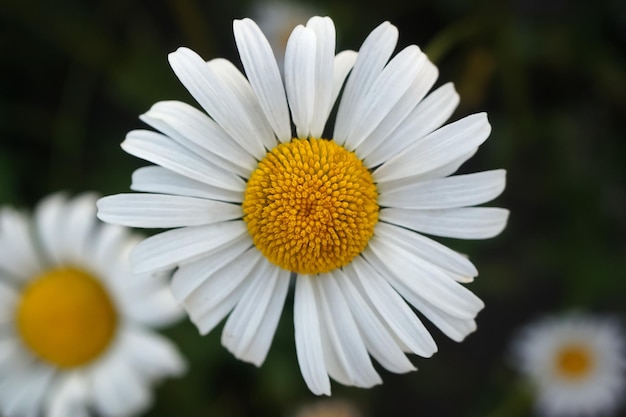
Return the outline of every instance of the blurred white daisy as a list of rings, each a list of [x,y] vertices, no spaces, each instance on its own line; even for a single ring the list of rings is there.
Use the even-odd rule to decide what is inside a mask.
[[[166,376],[181,374],[185,367],[184,360],[170,341],[152,331],[150,327],[167,324],[179,318],[182,311],[173,298],[167,284],[168,273],[132,275],[128,262],[128,252],[139,239],[123,227],[101,224],[95,217],[97,195],[85,194],[69,200],[59,193],[45,199],[38,205],[33,219],[9,207],[0,208],[0,414],[6,417],[19,417],[44,415],[49,417],[88,416],[91,410],[102,416],[126,416],[143,411],[151,404],[151,384]]]
[[[335,399],[326,399],[324,400],[319,400],[313,403],[301,406],[295,414],[295,417],[361,417],[361,414],[353,404],[345,400]]]
[[[253,19],[257,24],[267,39],[272,49],[281,70],[284,62],[284,52],[291,32],[295,26],[306,23],[311,16],[318,14],[319,11],[311,4],[298,1],[284,0],[273,0],[267,1],[263,0],[255,3],[251,12]]]
[[[498,234],[505,226],[508,210],[470,206],[494,199],[505,187],[505,171],[499,170],[447,177],[476,152],[491,131],[485,114],[476,114],[441,128],[459,101],[452,84],[446,84],[426,96],[437,77],[437,69],[415,45],[408,46],[389,60],[396,46],[398,30],[386,21],[366,38],[358,53],[348,50],[335,55],[335,29],[331,18],[312,17],[305,26],[295,27],[286,46],[284,83],[267,40],[252,19],[234,21],[235,38],[247,78],[230,62],[219,58],[208,62],[184,47],[168,56],[175,73],[208,114],[178,101],[158,102],[141,119],[162,133],[144,130],[130,131],[122,145],[125,151],[161,166],[142,167],[133,174],[132,188],[147,194],[120,194],[99,200],[99,217],[108,222],[149,228],[176,228],[146,239],[131,253],[131,262],[139,273],[178,267],[172,282],[173,291],[203,335],[228,315],[221,341],[237,358],[259,365],[265,360],[288,292],[290,277],[295,277],[294,327],[298,361],[306,385],[316,394],[331,394],[329,376],[342,384],[368,388],[382,382],[370,359],[370,355],[391,372],[404,373],[415,369],[404,353],[430,357],[436,350],[435,342],[409,304],[417,309],[452,339],[459,341],[475,329],[475,317],[484,304],[460,283],[470,282],[478,272],[466,257],[420,234],[481,240]],[[329,115],[342,89],[333,135],[326,134]]]
[[[580,314],[548,317],[529,325],[521,331],[513,345],[515,355],[514,361],[520,371],[530,380],[536,391],[536,409],[542,415],[554,417],[563,416],[590,416],[605,415],[615,410],[626,392],[626,346],[624,336],[617,322],[610,318]]]

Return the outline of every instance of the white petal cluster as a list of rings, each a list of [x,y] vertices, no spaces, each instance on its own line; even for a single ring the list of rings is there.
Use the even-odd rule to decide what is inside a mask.
[[[399,373],[415,370],[405,353],[429,357],[436,351],[436,344],[414,310],[418,311],[451,338],[459,342],[476,328],[475,318],[484,303],[459,283],[469,283],[478,272],[467,258],[423,235],[471,239],[495,237],[506,225],[508,210],[476,206],[496,198],[505,188],[504,170],[451,176],[488,137],[491,129],[485,114],[475,114],[443,127],[460,100],[452,84],[445,84],[430,93],[439,72],[415,44],[393,55],[398,39],[398,29],[386,21],[369,34],[357,52],[335,52],[335,27],[329,17],[314,17],[293,30],[286,47],[283,77],[267,39],[252,19],[234,21],[234,34],[245,75],[229,62],[220,58],[207,62],[188,48],[180,48],[168,57],[173,70],[205,112],[176,101],[157,102],[141,119],[158,131],[140,130],[130,132],[121,146],[126,152],[158,165],[138,169],[133,176],[132,189],[143,194],[120,194],[99,200],[99,217],[105,221],[136,227],[174,228],[142,241],[130,256],[136,271],[145,273],[177,267],[171,289],[202,333],[207,333],[228,316],[221,341],[238,358],[260,365],[269,351],[293,274],[269,262],[254,245],[248,233],[241,208],[247,179],[269,150],[294,138],[327,137],[357,155],[371,172],[379,194],[380,217],[366,249],[349,264],[328,273],[295,277],[294,329],[298,360],[306,385],[316,394],[330,394],[330,377],[343,384],[367,387],[382,383],[369,355],[387,369]],[[328,122],[334,107],[338,112],[333,124]]]

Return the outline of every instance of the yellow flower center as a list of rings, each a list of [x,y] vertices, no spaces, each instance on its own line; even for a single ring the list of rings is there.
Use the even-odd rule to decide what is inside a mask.
[[[567,379],[577,379],[586,376],[591,370],[593,366],[593,358],[591,353],[587,348],[580,346],[568,346],[561,349],[558,353],[556,359],[556,368],[558,373]]]
[[[116,310],[107,292],[96,278],[81,270],[69,267],[62,267],[47,271],[33,280],[24,290],[17,308],[17,326],[24,343],[39,357],[61,368],[70,368],[86,364],[96,358],[107,348],[115,333],[117,322]]]
[[[313,274],[327,272],[347,264],[365,248],[373,233],[378,217],[377,191],[371,174],[356,155],[330,140],[312,138],[308,139],[294,139],[288,143],[280,144],[266,155],[248,180],[243,203],[244,220],[255,245],[271,262],[287,270],[304,274]]]

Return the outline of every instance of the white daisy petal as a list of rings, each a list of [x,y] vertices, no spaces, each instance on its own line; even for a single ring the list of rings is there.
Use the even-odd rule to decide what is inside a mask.
[[[208,254],[204,257],[193,262],[181,264],[178,269],[174,274],[171,286],[172,293],[179,302],[183,302],[191,293],[196,291],[200,285],[205,285],[210,283],[204,281],[213,276],[209,282],[213,283],[217,280],[221,281],[220,277],[214,277],[216,272],[236,259],[240,262],[244,261],[238,258],[252,246],[248,236],[242,234],[241,236],[216,250]],[[224,283],[223,287],[218,286],[209,288],[214,292],[207,291],[207,295],[211,296],[219,294],[219,288],[229,288],[228,283]],[[211,304],[208,300],[204,300],[207,306]]]
[[[409,290],[428,300],[432,304],[454,316],[465,319],[473,319],[484,306],[483,302],[471,292],[450,277],[442,270],[417,257],[413,256],[401,246],[392,241],[373,236],[368,247],[374,256],[367,255],[368,261],[373,262],[377,259],[376,268],[384,264],[384,269],[378,272],[386,271],[389,273],[386,277],[392,285],[401,284]]]
[[[392,241],[406,250],[412,253],[412,255],[434,264],[443,269],[462,276],[476,277],[478,272],[473,264],[464,256],[450,249],[445,246],[419,234],[400,227],[382,222],[380,222],[376,225],[375,234],[382,239]]]
[[[15,337],[15,330],[13,322],[13,318],[9,316],[0,320],[0,361],[4,359],[4,355],[10,354],[10,349],[9,351],[5,350],[8,348],[4,345],[5,342],[10,341]],[[10,314],[14,310],[11,310],[3,306],[3,310],[7,310]],[[14,307],[14,304],[10,305]]]
[[[123,308],[126,315],[137,323],[157,328],[173,323],[181,317],[182,311],[178,302],[174,299],[170,289],[162,283],[142,285],[137,285],[135,291],[127,290],[128,295],[126,298]],[[148,280],[159,274],[144,274],[148,276],[139,276],[135,275],[131,278],[139,280],[148,278]]]
[[[5,284],[4,282],[0,280],[0,327],[5,323],[12,321],[12,314],[15,307],[15,303],[18,298],[18,294],[16,290],[10,285]]]
[[[452,83],[447,83],[435,90],[417,105],[400,125],[387,136],[384,141],[377,143],[375,148],[370,151],[369,147],[361,151],[367,166],[374,167],[379,165],[393,156],[399,153],[417,140],[439,128],[452,114],[459,102],[459,97]]]
[[[274,337],[280,317],[282,313],[289,287],[290,279],[290,271],[280,270],[277,281],[263,318],[254,336],[244,354],[247,360],[259,366],[264,362]]]
[[[131,227],[156,228],[167,228],[208,224],[241,218],[243,214],[240,205],[191,197],[154,194],[119,194],[112,196],[104,197],[98,201],[98,217],[104,221]]]
[[[445,312],[445,311],[434,306],[426,299],[418,295],[413,291],[401,286],[395,287],[400,291],[403,297],[449,338],[457,342],[461,342],[470,334],[475,331],[477,327],[474,319],[467,319],[459,318]]]
[[[354,111],[355,115],[354,125],[346,139],[345,146],[350,150],[356,149],[376,128],[389,114],[393,110],[403,119],[419,101],[419,97],[404,94],[412,87],[427,59],[416,45],[410,45],[397,54],[385,67],[374,81],[368,91],[361,99]],[[403,108],[395,108],[398,103],[401,103]],[[409,97],[409,100],[400,100],[404,97]]]
[[[347,377],[350,385],[367,388],[382,383],[380,377],[373,367],[366,348],[357,326],[339,287],[336,282],[335,275],[339,279],[345,279],[340,270],[336,270],[331,273],[319,275],[314,281],[315,294],[323,329],[326,331],[329,346],[337,363],[332,367],[334,361],[326,363],[330,375],[334,378],[333,369],[337,367],[341,368],[341,378]]]
[[[508,219],[509,211],[505,209],[488,207],[467,207],[463,208],[434,210],[421,210],[386,208],[381,210],[379,216],[380,220],[420,232],[437,236],[467,239],[484,239],[493,237],[499,234],[505,227]]]
[[[386,187],[384,192],[380,193],[379,202],[380,206],[399,208],[422,209],[442,209],[464,207],[481,204],[492,200],[502,193],[505,187],[505,170],[493,170],[426,181],[422,181],[399,187]]]
[[[230,313],[241,298],[247,288],[245,282],[235,288],[232,292],[228,294],[218,303],[210,309],[206,311],[202,314],[197,316],[193,316],[190,309],[190,319],[197,327],[200,334],[205,335],[211,331]]]
[[[393,190],[397,188],[405,187],[420,181],[427,181],[433,179],[438,179],[446,177],[456,172],[464,162],[473,156],[477,152],[477,147],[468,153],[461,156],[446,164],[413,177],[407,177],[395,180],[378,183],[377,188],[380,194],[384,193],[388,190]]]
[[[128,153],[163,167],[192,179],[217,187],[233,191],[242,192],[245,188],[245,184],[241,178],[214,165],[163,135],[154,132],[142,130],[136,130],[128,133],[122,145],[123,149]]]
[[[344,385],[350,386],[354,386],[353,378],[349,375],[341,359],[333,346],[332,338],[334,334],[329,332],[326,325],[326,322],[322,315],[319,304],[317,290],[315,297],[318,304],[317,308],[320,312],[320,319],[319,323],[320,331],[320,337],[325,365],[329,376],[336,381]]]
[[[238,358],[245,361],[253,363],[258,367],[262,364],[272,341],[285,300],[289,281],[289,272],[275,268],[264,258],[258,265],[258,269],[250,277],[250,281],[247,289],[226,322],[222,335],[222,344]]]
[[[244,110],[250,121],[248,124],[244,124],[248,135],[256,135],[263,144],[266,149],[271,149],[276,146],[277,142],[269,122],[259,104],[258,99],[248,81],[235,65],[226,59],[217,58],[207,62],[207,64],[214,73],[224,84],[228,91],[236,93],[237,98],[241,104],[242,112]],[[238,119],[233,122],[241,123]]]
[[[149,111],[139,118],[187,148],[199,154],[216,165],[229,171],[233,171],[242,176],[248,175],[256,166],[256,159],[229,137],[227,133],[205,114],[199,110],[185,103],[177,101],[162,101],[153,105]]]
[[[64,375],[55,382],[55,386],[47,399],[49,411],[48,417],[65,417],[69,416],[76,417],[88,417],[87,404],[87,393],[85,380],[80,372],[75,372]]]
[[[242,101],[242,97],[230,89],[223,82],[196,53],[186,48],[180,48],[175,52],[171,53],[169,57],[170,65],[180,80],[192,95],[207,112],[242,148],[248,150],[255,158],[260,159],[264,156],[265,152],[261,136],[265,133],[255,127],[249,114],[250,108]]]
[[[258,97],[261,106],[278,139],[282,142],[286,142],[292,139],[288,107],[279,68],[269,43],[255,22],[247,18],[240,20],[234,20],[233,25],[233,30],[241,61],[252,88]]]
[[[159,166],[148,166],[137,169],[133,174],[131,189],[135,191],[140,191],[153,193],[168,194],[204,198],[213,200],[240,203],[243,199],[243,193],[212,186],[186,177]]]
[[[393,282],[394,289],[386,281],[383,286],[380,281],[371,281],[362,283],[365,288],[369,285],[376,284],[367,293],[371,296],[377,296],[378,291],[385,290],[397,296],[400,300],[405,299],[446,335],[454,341],[461,342],[465,337],[476,329],[476,322],[472,319],[467,319],[459,318],[449,314],[433,305],[410,288],[397,280]],[[381,272],[384,268],[372,253],[368,251],[365,255],[367,260],[372,262]],[[430,355],[437,350],[431,338],[434,347]],[[398,291],[402,297],[398,296]]]
[[[179,305],[173,297],[169,288],[165,287],[152,292],[140,294],[141,298],[134,297],[134,302],[130,302],[126,304],[125,312],[130,318],[139,323],[157,328],[170,324],[180,318],[182,314],[182,310]]]
[[[345,275],[336,280],[350,308],[370,354],[386,369],[396,373],[405,373],[416,369],[404,354],[401,348],[395,340],[387,326],[383,323],[358,290]]]
[[[183,128],[181,133],[163,120],[148,114],[140,115],[141,120],[155,129],[162,133],[187,150],[209,162],[210,164],[220,168],[227,172],[231,172],[240,176],[247,176],[251,170],[240,166],[229,160],[224,159],[212,152],[190,141],[186,135],[191,135],[194,133]],[[216,150],[220,146],[215,146]],[[251,156],[248,157],[254,161]]]
[[[124,334],[127,351],[129,365],[147,380],[150,381],[157,380],[166,375],[176,376],[181,374],[186,370],[187,366],[185,362],[180,355],[177,349],[171,341],[156,333],[144,330],[140,327],[136,326]]]
[[[402,95],[376,127],[362,141],[358,146],[359,157],[368,163],[366,159],[371,152],[390,140],[390,132],[394,132],[398,127],[406,124],[406,119],[414,110],[416,106],[436,81],[438,74],[437,68],[422,54],[424,58],[418,72],[413,81]]]
[[[334,59],[333,69],[332,89],[329,113],[335,103],[340,92],[344,84],[344,82],[349,73],[352,69],[356,61],[358,54],[356,51],[346,50],[337,54]]]
[[[66,200],[65,194],[57,193],[49,196],[42,200],[37,206],[35,210],[35,219],[37,231],[42,250],[47,258],[56,263],[61,263],[63,257],[61,247],[58,242],[59,232],[59,224]]]
[[[316,38],[315,79],[315,92],[314,105],[312,117],[310,124],[310,136],[318,138],[322,136],[332,105],[331,101],[332,97],[333,79],[335,48],[335,39],[336,37],[334,24],[330,18],[314,16],[308,20],[306,27],[314,31]]]
[[[32,365],[32,356],[28,353],[24,351],[22,342],[14,338],[7,338],[6,340],[0,339],[0,383],[8,379],[21,369],[25,369]]]
[[[427,329],[407,304],[385,279],[366,262],[362,261],[355,261],[348,265],[344,269],[351,282],[369,301],[370,305],[380,316],[386,325],[394,334],[399,341],[411,352],[424,357],[431,357],[437,350],[436,344]]]
[[[398,29],[388,22],[384,22],[371,32],[359,49],[358,56],[351,73],[347,80],[341,100],[339,105],[333,139],[342,146],[355,126],[355,110],[363,100],[364,96],[368,93],[372,84],[389,59],[396,45],[398,37]]]
[[[299,275],[296,279],[294,306],[294,327],[296,350],[299,365],[303,377],[309,389],[316,395],[331,395],[330,382],[326,368],[320,333],[319,313],[313,288],[314,282],[318,277],[306,275]]]
[[[31,278],[39,272],[42,268],[42,264],[40,259],[32,242],[31,233],[31,224],[25,215],[11,208],[2,208],[0,212],[0,271],[14,279],[27,280]]]
[[[92,371],[90,383],[93,385],[93,399],[96,410],[101,414],[105,416],[114,416],[128,414],[133,415],[146,408],[151,401],[151,395],[137,373],[132,370],[133,369],[119,357],[117,360],[110,360],[105,362],[96,370]]]
[[[79,263],[81,258],[84,256],[86,248],[89,246],[96,221],[96,205],[97,195],[94,193],[84,193],[71,200],[65,210],[60,219],[60,230],[63,230],[64,252],[65,260],[75,263]]]
[[[245,224],[241,221],[234,221],[169,230],[148,238],[137,245],[131,253],[131,263],[135,272],[140,273],[168,269],[179,263],[192,261],[200,256],[205,255],[236,239],[242,234],[247,232]]]
[[[446,164],[471,151],[485,141],[489,135],[491,128],[484,113],[481,113],[466,117],[458,121],[443,127],[416,142],[388,160],[375,170],[374,177],[378,183],[418,175]]]
[[[201,334],[207,334],[228,315],[239,301],[248,287],[253,275],[251,273],[260,261],[262,254],[253,247],[241,256],[241,262],[232,262],[220,270],[220,275],[230,278],[225,287],[220,288],[220,293],[216,296],[209,294],[210,289],[216,288],[212,279],[205,280],[184,302],[185,307],[189,312],[189,316]],[[224,282],[221,278],[211,277],[222,283]]]
[[[301,26],[297,26],[289,37],[285,54],[285,86],[293,121],[296,127],[298,137],[305,138],[309,136],[311,122],[313,117],[315,97],[315,62],[317,51],[315,32],[311,29]]]
[[[186,295],[182,302],[189,313],[191,318],[199,327],[202,333],[206,333],[214,327],[233,308],[240,297],[235,294],[242,294],[240,290],[261,258],[260,252],[254,248],[250,248],[238,257],[240,262],[226,262],[214,269],[206,262],[198,262],[181,267],[182,274],[175,275],[175,279],[191,278],[191,273],[194,269],[204,272],[198,275],[204,279]],[[224,314],[215,319],[211,317],[225,310]],[[206,323],[215,323],[209,329]],[[210,277],[205,271],[210,270]],[[181,295],[186,293],[182,291]],[[224,308],[220,308],[223,304]]]
[[[116,225],[104,224],[94,233],[90,251],[91,253],[90,264],[95,265],[98,270],[105,271],[120,258],[120,248],[125,246],[129,238],[129,233],[128,229]]]
[[[29,365],[11,378],[0,382],[0,409],[4,415],[11,416],[38,417],[45,395],[54,375],[55,370],[50,367],[38,365]]]

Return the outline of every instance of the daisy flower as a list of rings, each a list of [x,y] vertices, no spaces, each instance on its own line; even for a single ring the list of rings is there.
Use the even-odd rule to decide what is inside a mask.
[[[564,316],[548,317],[529,325],[521,331],[514,343],[515,362],[520,372],[524,374],[533,385],[536,391],[536,407],[539,414],[552,417],[567,416],[590,416],[605,415],[615,410],[619,402],[623,400],[626,387],[626,348],[624,336],[618,324],[613,320],[605,317],[577,314]]]
[[[294,321],[296,351],[303,378],[313,393],[331,395],[329,376],[342,384],[368,388],[382,382],[369,356],[394,373],[415,370],[405,353],[429,357],[436,351],[435,342],[411,305],[454,340],[460,341],[476,328],[474,319],[484,303],[462,285],[478,274],[470,260],[422,234],[475,239],[494,237],[505,227],[508,211],[498,208],[468,207],[494,199],[504,189],[505,173],[501,170],[447,177],[472,155],[491,132],[486,115],[478,113],[441,128],[459,101],[451,83],[427,94],[437,78],[437,69],[415,45],[408,46],[392,57],[399,31],[387,21],[375,29],[357,51],[335,52],[335,26],[329,17],[314,17],[291,32],[285,51],[284,81],[266,37],[251,19],[234,21],[234,34],[246,77],[231,62],[219,58],[206,62],[191,50],[182,47],[168,57],[175,73],[206,113],[178,101],[157,102],[141,119],[158,131],[132,130],[121,145],[126,152],[158,165],[140,168],[133,174],[132,189],[144,192],[110,196],[99,200],[99,217],[107,222],[150,228],[173,228],[142,241],[131,254],[131,262],[138,272],[158,271],[178,266],[171,288],[203,335],[210,331],[227,316],[221,343],[237,357],[260,366],[269,350],[292,278],[295,282]],[[332,135],[328,117],[339,102]]]
[[[255,3],[251,12],[255,22],[263,32],[273,50],[281,70],[284,62],[284,51],[291,32],[296,25],[306,22],[310,16],[316,14],[313,5],[297,1],[297,2],[286,0],[270,0]]]
[[[336,399],[326,399],[324,400],[320,400],[314,403],[305,405],[299,408],[295,414],[295,417],[361,417],[362,414],[348,401]]]
[[[186,368],[183,359],[170,341],[152,331],[151,327],[167,324],[180,317],[182,311],[174,300],[168,287],[168,274],[164,272],[132,276],[127,255],[139,238],[128,233],[126,228],[98,223],[95,215],[97,195],[84,194],[70,200],[58,193],[45,199],[37,206],[33,219],[9,207],[0,208],[0,414],[6,417],[23,417],[44,415],[50,417],[87,416],[92,409],[100,416],[126,416],[145,410],[151,403],[150,384],[164,377],[179,374]]]

